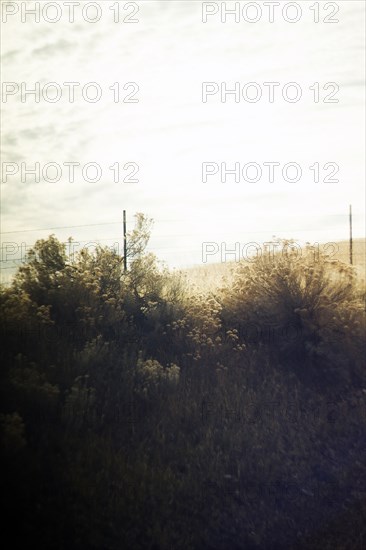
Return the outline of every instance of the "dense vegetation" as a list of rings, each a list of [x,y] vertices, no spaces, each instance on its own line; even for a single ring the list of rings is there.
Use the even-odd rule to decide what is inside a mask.
[[[138,214],[136,230],[129,237],[129,270],[124,272],[121,257],[107,249],[85,250],[72,259],[67,257],[64,246],[53,236],[37,242],[10,286],[1,290],[1,447],[3,480],[1,490],[7,508],[3,518],[13,548],[32,543],[39,549],[185,549],[362,549],[365,543],[366,482],[365,463],[366,391],[365,368],[365,293],[351,267],[314,254],[310,248],[299,257],[285,241],[281,253],[236,265],[231,282],[225,281],[216,293],[198,291],[180,275],[160,267],[155,257],[145,252],[150,230],[149,220]]]

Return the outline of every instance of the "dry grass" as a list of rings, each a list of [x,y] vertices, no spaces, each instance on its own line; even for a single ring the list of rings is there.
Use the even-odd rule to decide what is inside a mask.
[[[183,273],[187,276],[187,279],[201,290],[213,291],[222,285],[224,280],[229,282],[232,275],[232,271],[238,264],[234,261],[230,261],[225,263],[220,262],[216,263],[199,265],[191,268],[186,269]],[[361,238],[353,240],[353,263],[361,280],[365,281],[366,277],[366,239]],[[331,254],[333,258],[349,265],[349,241],[339,241],[335,243],[339,249],[333,254],[332,246],[326,251]]]

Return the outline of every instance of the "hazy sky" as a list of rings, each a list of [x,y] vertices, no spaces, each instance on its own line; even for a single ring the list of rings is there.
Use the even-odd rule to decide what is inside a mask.
[[[313,2],[300,1],[301,17],[296,24],[284,21],[282,1],[271,24],[265,3],[258,2],[246,12],[249,19],[262,11],[262,16],[255,24],[245,21],[241,12],[239,24],[229,15],[225,24],[220,21],[220,12],[202,21],[202,2],[193,1],[145,1],[132,3],[120,2],[120,23],[113,22],[117,2],[100,1],[101,19],[93,24],[83,19],[80,6],[75,8],[75,20],[71,24],[65,2],[57,2],[60,12],[51,7],[45,16],[51,19],[61,14],[59,22],[46,22],[43,13],[38,24],[30,14],[22,21],[21,8],[34,6],[34,2],[13,2],[20,10],[2,23],[2,80],[32,89],[38,81],[41,91],[39,103],[29,94],[22,103],[20,92],[3,98],[2,163],[17,163],[20,172],[2,181],[2,242],[32,245],[36,239],[55,233],[62,241],[72,235],[81,245],[96,240],[109,245],[122,240],[122,210],[126,209],[130,229],[136,212],[144,212],[155,220],[150,249],[174,267],[202,263],[202,242],[226,242],[228,247],[253,241],[263,243],[274,235],[309,242],[346,239],[348,235],[348,204],[354,205],[354,236],[364,236],[365,181],[364,176],[364,28],[365,6],[363,1],[337,1],[325,10],[325,2],[319,2],[319,23],[314,22]],[[256,182],[228,175],[226,183],[220,181],[220,172],[202,182],[202,165],[205,161],[217,166],[256,163],[262,167],[262,178]],[[219,92],[202,102],[202,82],[226,83],[228,90],[238,82],[241,90],[248,82],[256,82],[263,96],[255,104],[232,95],[221,101]],[[21,161],[28,167],[55,162],[63,169],[59,182],[37,181],[30,174],[22,181]],[[100,181],[86,182],[79,167],[75,169],[75,182],[70,182],[66,162],[96,163],[103,169]],[[113,182],[112,164],[120,163],[122,178],[134,168],[123,171],[125,163],[138,164],[137,183]],[[123,86],[131,81],[138,84],[137,103],[114,102],[114,92],[108,88],[118,81],[122,98],[135,90],[131,85],[124,91]],[[303,169],[300,182],[282,180],[282,166],[294,161]],[[82,98],[81,88],[94,81],[102,92],[102,98],[94,104]],[[50,81],[59,84],[63,96],[55,103],[44,100],[41,92]],[[282,98],[283,87],[293,81],[302,92],[301,100],[291,103]],[[329,162],[339,165],[338,182],[322,182],[333,170]],[[268,162],[281,163],[273,182],[268,181]],[[77,82],[74,104],[70,102],[66,82]],[[277,82],[273,104],[269,102],[267,82]],[[319,162],[321,180],[315,183],[313,165]],[[138,23],[123,22],[136,8]],[[320,102],[313,101],[316,90],[308,88],[318,81]],[[42,231],[8,232],[64,226],[68,228]],[[85,91],[92,100],[97,89],[88,86]],[[56,88],[48,87],[45,94],[52,100]],[[86,13],[90,20],[97,13],[92,5]],[[338,23],[323,23],[325,17],[339,19]],[[338,103],[323,103],[325,97],[339,99]],[[288,7],[287,17],[294,18],[297,13]],[[296,90],[292,86],[287,92],[291,98]],[[50,180],[55,173],[51,167],[47,176]],[[248,88],[249,98],[256,91]]]

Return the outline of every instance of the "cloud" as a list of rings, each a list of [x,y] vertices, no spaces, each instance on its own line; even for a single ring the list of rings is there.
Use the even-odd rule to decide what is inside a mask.
[[[50,57],[54,57],[54,56],[67,54],[69,52],[74,50],[78,45],[74,42],[67,41],[63,39],[59,39],[58,41],[51,43],[49,42],[43,45],[32,50],[32,56],[40,56],[45,58]]]

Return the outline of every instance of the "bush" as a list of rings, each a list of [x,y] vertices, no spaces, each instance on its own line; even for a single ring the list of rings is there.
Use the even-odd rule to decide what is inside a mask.
[[[34,542],[38,548],[173,549],[213,549],[358,548],[366,510],[364,448],[366,390],[363,366],[365,317],[363,295],[352,269],[323,256],[315,259],[310,248],[299,258],[287,243],[287,253],[237,266],[233,281],[215,294],[190,286],[181,275],[164,269],[153,255],[144,253],[149,231],[141,215],[129,251],[129,270],[124,272],[122,259],[108,249],[97,248],[93,254],[85,251],[69,262],[62,246],[54,237],[37,242],[27,264],[20,270],[11,288],[1,291],[0,302],[3,330],[0,425],[5,477],[0,489],[7,499],[5,526],[15,517],[18,524],[10,533],[17,547]]]
[[[353,382],[357,384],[364,380],[363,355],[365,347],[362,335],[365,327],[365,313],[362,301],[362,295],[354,271],[351,267],[322,255],[315,258],[311,249],[307,248],[301,258],[291,246],[291,242],[283,241],[284,253],[259,257],[249,266],[242,262],[236,269],[232,288],[224,288],[221,293],[224,327],[235,327],[246,343],[266,347],[273,358],[293,369],[300,375],[317,384],[331,384],[335,382],[345,384]]]

